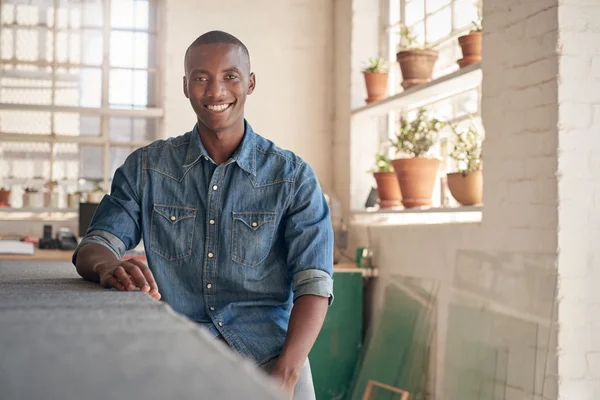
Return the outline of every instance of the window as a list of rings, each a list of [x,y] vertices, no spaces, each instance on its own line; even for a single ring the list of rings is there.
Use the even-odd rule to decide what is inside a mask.
[[[420,44],[439,50],[439,56],[434,68],[433,79],[449,74],[459,69],[457,62],[461,57],[461,51],[457,38],[466,33],[473,27],[472,22],[480,19],[481,11],[481,0],[382,0],[387,3],[388,25],[384,27],[385,31],[382,56],[390,60],[390,94],[402,92],[399,64],[395,62],[397,49],[400,39],[400,26],[405,25],[412,29]],[[482,130],[479,114],[480,104],[480,87],[467,88],[463,93],[453,94],[424,106],[436,118],[456,124],[459,128],[470,123],[469,116],[473,116],[473,123]],[[389,115],[387,121],[387,137],[392,138],[397,131],[401,117],[411,120],[416,115],[417,109],[397,109]],[[433,206],[441,206],[439,181],[433,194]],[[447,126],[441,134],[442,143],[453,135],[451,128]],[[449,171],[455,167],[453,160],[448,159],[446,164]],[[438,145],[436,149],[438,153],[442,151]]]
[[[159,92],[160,72],[158,68],[159,50],[159,17],[157,0],[0,0],[1,8],[0,31],[0,186],[10,186],[13,191],[11,206],[20,207],[19,193],[28,187],[41,189],[50,181],[57,181],[59,194],[89,190],[99,183],[107,190],[115,170],[134,149],[159,138],[163,112]]]

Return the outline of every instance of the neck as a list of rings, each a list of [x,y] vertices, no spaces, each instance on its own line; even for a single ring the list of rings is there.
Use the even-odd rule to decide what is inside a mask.
[[[244,136],[244,120],[242,119],[230,128],[226,130],[215,132],[207,127],[198,120],[198,128],[201,141],[212,160],[217,164],[221,164],[229,160],[232,155],[239,146]]]

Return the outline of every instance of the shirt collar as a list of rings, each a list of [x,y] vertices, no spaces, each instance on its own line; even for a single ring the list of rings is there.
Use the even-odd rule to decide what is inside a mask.
[[[253,175],[256,175],[256,160],[255,137],[256,135],[249,123],[244,119],[244,128],[245,126],[244,136],[240,145],[231,158],[243,169],[247,172]],[[190,166],[194,163],[201,157],[209,157],[207,152],[200,138],[198,127],[197,123],[196,123],[192,132],[184,165],[184,167]]]

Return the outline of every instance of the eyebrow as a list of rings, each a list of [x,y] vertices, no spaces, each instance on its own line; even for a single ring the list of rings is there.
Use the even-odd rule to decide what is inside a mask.
[[[210,73],[208,70],[200,69],[193,69],[190,73],[190,75],[197,74],[203,74],[210,75]],[[235,72],[239,74],[241,74],[241,71],[236,67],[232,66],[220,71],[225,73],[228,72]]]

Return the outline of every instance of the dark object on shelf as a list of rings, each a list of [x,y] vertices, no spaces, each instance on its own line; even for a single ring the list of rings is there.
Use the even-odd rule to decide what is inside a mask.
[[[43,232],[43,236],[44,237],[40,238],[38,247],[41,249],[57,249],[58,245],[55,239],[52,238],[52,225],[44,225]]]
[[[365,204],[365,208],[369,208],[374,207],[377,205],[378,201],[378,196],[377,189],[375,188],[371,188],[371,189]]]
[[[91,222],[96,209],[98,205],[97,203],[79,203],[79,220],[78,237],[84,237]]]
[[[61,250],[73,250],[77,247],[78,243],[76,238],[74,234],[71,229],[67,228],[60,228],[57,234],[56,239],[58,246]]]

